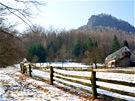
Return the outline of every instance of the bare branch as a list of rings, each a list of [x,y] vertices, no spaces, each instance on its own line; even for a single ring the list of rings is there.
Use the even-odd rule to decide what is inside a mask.
[[[24,24],[28,25],[30,29],[34,32],[33,28],[34,26],[31,21],[30,18],[31,18],[33,14],[32,13],[34,12],[30,12],[30,8],[31,10],[33,7],[39,10],[37,7],[40,5],[44,6],[45,4],[41,2],[37,1],[32,1],[26,0],[28,1],[19,0],[15,0],[15,2],[13,4],[16,3],[14,4],[18,3],[18,7],[14,6],[11,6],[12,4],[12,0],[10,6],[3,3],[0,0],[0,66],[3,65],[10,65],[14,64],[19,60],[20,60],[25,57],[23,53],[23,47],[21,39],[17,36],[16,31],[12,30],[13,27],[17,25],[15,24],[7,23],[7,22],[9,15],[13,15],[23,22]],[[17,19],[12,19],[15,20]],[[5,23],[6,21],[6,25]],[[32,24],[32,28],[31,26]],[[35,9],[34,10],[35,12]]]
[[[28,4],[31,4],[36,8],[39,10],[37,7],[40,6],[45,6],[46,4],[40,1],[28,1],[30,0],[26,1],[20,0],[14,0],[19,3],[23,3],[25,6],[25,8],[23,9],[16,8],[10,7],[0,2],[0,5],[4,6],[0,8],[2,11],[6,11],[6,10],[10,12],[10,13],[14,15],[22,21],[27,25],[28,25],[31,30],[33,30],[31,27],[31,25],[34,26],[32,23],[29,18],[32,17],[29,11],[27,10],[31,8],[29,8],[30,5]],[[6,12],[3,12],[3,14],[6,14]]]
[[[31,0],[27,1],[20,0],[16,0],[14,1],[26,3],[31,3],[38,6],[38,5],[45,6],[46,6],[46,3],[45,3],[41,1],[37,1],[33,0],[35,1]]]
[[[9,9],[16,10],[21,10],[23,9],[18,9],[10,7],[0,2],[0,6],[1,5],[6,8],[0,8],[3,10]]]
[[[2,32],[8,35],[10,35],[10,36],[15,38],[21,41],[21,39],[8,32],[0,28],[0,32]]]

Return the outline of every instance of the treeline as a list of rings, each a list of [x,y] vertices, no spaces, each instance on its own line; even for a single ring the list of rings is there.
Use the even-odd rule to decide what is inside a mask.
[[[102,28],[96,28],[93,30],[79,30],[61,31],[53,30],[47,31],[43,28],[38,26],[39,27],[34,28],[34,31],[28,30],[30,31],[25,32],[21,37],[23,44],[23,48],[26,54],[28,61],[35,62],[41,62],[50,61],[48,62],[55,61],[61,61],[70,60],[80,62],[91,63],[95,63],[99,62],[103,63],[105,58],[111,53],[117,50],[125,45],[129,45],[127,46],[132,50],[134,50],[135,41],[134,39],[135,35],[133,34],[131,34],[121,31],[115,29],[107,28],[107,30]]]

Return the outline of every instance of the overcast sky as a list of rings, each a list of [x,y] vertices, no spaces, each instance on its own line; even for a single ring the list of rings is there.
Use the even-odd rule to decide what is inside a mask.
[[[129,22],[131,25],[135,26],[135,20],[134,22],[135,13],[134,15],[135,11],[134,12],[135,6],[134,8],[135,3],[134,0],[40,0],[46,2],[46,6],[44,7],[40,7],[41,12],[39,13],[41,14],[36,17],[32,19],[34,25],[35,24],[40,25],[47,29],[51,26],[55,28],[62,29],[64,29],[63,28],[67,30],[71,29],[75,29],[86,24],[87,24],[89,18],[93,15],[102,14],[100,13],[110,14],[115,17],[122,20]],[[21,25],[21,29],[25,28],[23,27],[25,26]],[[9,1],[11,0],[7,0]]]

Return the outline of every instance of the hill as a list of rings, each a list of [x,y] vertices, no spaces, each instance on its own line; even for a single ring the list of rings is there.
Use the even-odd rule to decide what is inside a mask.
[[[118,30],[123,30],[123,31],[135,33],[135,27],[134,27],[127,22],[120,19],[118,19],[112,16],[113,15],[104,14],[101,14],[97,15],[93,15],[87,20],[89,20],[87,24],[78,28],[79,29],[81,30],[86,29],[91,29],[93,27],[98,27],[96,26],[105,27],[109,27],[114,28]]]

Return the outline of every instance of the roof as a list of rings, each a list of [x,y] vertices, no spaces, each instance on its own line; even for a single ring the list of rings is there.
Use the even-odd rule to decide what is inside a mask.
[[[116,60],[116,61],[123,58],[123,57],[122,53],[126,52],[130,52],[131,53],[131,57],[135,56],[134,55],[130,50],[128,47],[125,46],[115,52],[106,57],[105,62],[106,63],[110,62],[108,61]]]

